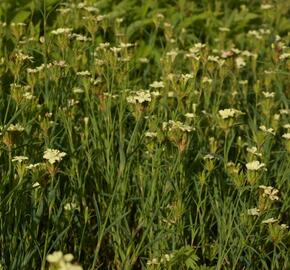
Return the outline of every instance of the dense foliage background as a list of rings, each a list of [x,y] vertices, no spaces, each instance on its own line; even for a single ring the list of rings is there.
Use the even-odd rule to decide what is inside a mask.
[[[290,76],[290,1],[221,1],[215,0],[185,1],[124,0],[120,1],[61,1],[57,0],[11,1],[2,0],[0,4],[0,247],[0,269],[74,269],[78,263],[85,269],[286,269],[290,266],[289,256],[290,128],[289,114]],[[74,255],[74,260],[63,267],[55,258],[57,250]]]

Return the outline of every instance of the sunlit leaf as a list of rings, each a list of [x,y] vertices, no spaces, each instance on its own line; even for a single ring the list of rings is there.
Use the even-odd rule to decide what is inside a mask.
[[[31,12],[26,10],[22,10],[18,12],[14,17],[12,21],[12,22],[16,23],[20,23],[25,22],[26,18],[27,20],[28,18],[31,14]]]

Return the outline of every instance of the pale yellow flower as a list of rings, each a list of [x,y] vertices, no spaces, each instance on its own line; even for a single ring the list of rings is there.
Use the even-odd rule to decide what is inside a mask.
[[[278,219],[270,218],[269,219],[263,220],[262,223],[265,224],[271,224],[275,223],[279,221]]]
[[[175,256],[172,254],[165,254],[164,257],[167,262],[168,262]]]
[[[258,128],[266,133],[270,133],[269,134],[275,135],[275,132],[273,128],[268,128],[267,130],[266,126],[263,125]]]
[[[121,48],[119,47],[111,47],[110,50],[115,54],[119,53],[121,50]]]
[[[163,122],[162,126],[163,130],[171,131],[174,130],[180,130],[184,132],[190,132],[194,130],[195,130],[195,128],[191,126],[181,123],[183,122],[177,121],[169,120],[169,122]]]
[[[209,55],[207,60],[213,62],[219,63],[219,59],[220,60],[218,56],[210,55]]]
[[[265,96],[264,97],[268,98],[272,98],[276,95],[275,94],[274,92],[268,92],[264,91],[261,93]]]
[[[154,81],[153,83],[149,85],[150,87],[155,88],[164,88],[164,82],[163,81],[159,81],[158,83],[158,81]]]
[[[54,149],[47,149],[44,153],[43,158],[47,160],[51,164],[55,164],[53,163],[61,161],[64,156],[66,156],[66,153],[62,152],[58,151],[60,150]]]
[[[169,91],[167,94],[168,97],[174,97],[175,96],[175,92],[173,91]]]
[[[289,115],[290,111],[289,109],[281,109],[279,110],[280,114],[285,115]]]
[[[220,110],[218,112],[220,116],[224,119],[231,118],[237,115],[244,114],[241,111],[231,108],[228,109]]]
[[[78,205],[76,203],[72,202],[68,203],[67,202],[64,206],[64,210],[69,211],[76,210],[74,209],[79,209]]]
[[[82,88],[76,87],[74,88],[73,89],[73,93],[83,93],[84,91]]]
[[[188,53],[184,55],[186,56],[185,57],[189,59],[196,60],[194,61],[199,61],[200,59],[201,58],[194,53]]]
[[[152,138],[153,138],[157,137],[157,133],[156,132],[152,132],[148,131],[146,132],[145,133],[145,137]]]
[[[45,165],[42,163],[37,163],[33,164],[30,164],[25,167],[30,170],[32,169],[36,169],[35,168]]]
[[[258,208],[252,208],[247,210],[247,214],[253,216],[259,216],[260,214],[260,209]]]
[[[27,100],[31,100],[35,97],[29,92],[25,92],[23,95],[23,98]]]
[[[225,27],[219,27],[219,31],[224,32],[228,32],[231,30],[229,28]]]
[[[17,123],[18,124],[13,125],[15,124],[10,124],[7,129],[7,131],[16,131],[20,132],[24,131],[24,127]]]
[[[158,265],[159,263],[157,258],[153,258],[152,260],[148,260],[146,264],[149,265]]]
[[[67,34],[71,33],[72,29],[73,28],[59,28],[50,32],[52,33],[50,34],[57,35],[63,34]]]
[[[259,7],[263,10],[268,10],[273,8],[274,7],[270,4],[263,4]]]
[[[235,60],[236,66],[239,70],[240,69],[246,66],[246,63],[242,57],[237,57]]]
[[[287,140],[290,140],[290,133],[286,133],[282,135],[283,138]]]
[[[193,113],[186,113],[185,116],[187,118],[194,118],[195,114]]]
[[[37,188],[41,186],[40,185],[39,182],[35,182],[32,186],[33,188]]]
[[[253,53],[247,50],[243,50],[241,53],[242,56],[251,57],[255,58],[255,59],[259,56],[255,53]]]
[[[28,157],[24,156],[16,156],[12,158],[12,162],[16,162],[21,163],[26,160],[28,160]]]
[[[194,78],[193,74],[187,73],[189,74],[181,74],[180,78],[182,82],[183,81],[185,83],[190,79]]]
[[[279,58],[281,60],[290,59],[290,53],[284,53],[280,55]]]
[[[173,62],[178,54],[178,50],[174,49],[166,53],[166,56],[170,57],[172,62]]]
[[[262,154],[257,152],[257,147],[253,146],[254,147],[248,147],[246,150],[250,153],[257,156],[262,156]]]
[[[279,192],[279,190],[271,186],[268,186],[260,185],[259,188],[264,190],[263,191],[262,197],[267,197],[271,200],[273,201],[275,200],[279,200],[279,197],[277,195]]]
[[[89,76],[92,74],[87,70],[83,71],[80,71],[76,73],[77,75],[84,76]]]
[[[206,47],[206,44],[199,43],[195,43],[193,47],[189,49],[190,53],[195,53],[193,54],[198,53],[202,50],[202,49]]]
[[[238,83],[241,85],[247,85],[248,84],[248,80],[240,80]]]
[[[211,160],[215,158],[216,157],[212,154],[207,154],[202,158],[205,160]]]
[[[202,78],[202,83],[207,83],[211,84],[212,83],[212,79],[211,79],[206,76]]]
[[[260,40],[261,38],[262,40],[262,37],[260,33],[258,31],[254,30],[250,30],[249,32],[248,30],[248,35],[250,36],[254,36],[255,38]]]
[[[140,63],[144,64],[149,63],[149,59],[145,57],[142,57],[138,59]]]
[[[47,256],[46,260],[50,263],[56,264],[60,262],[60,261],[63,257],[63,252],[61,251],[56,251],[51,254],[47,255]]]
[[[51,254],[47,255],[47,260],[53,267],[53,269],[64,270],[83,270],[83,268],[81,266],[77,265],[71,263],[74,258],[74,256],[73,255],[69,253],[64,255],[62,251],[56,251]]]
[[[260,162],[256,160],[251,162],[250,162],[246,164],[247,169],[250,171],[257,171],[266,166],[265,165],[264,163],[260,163]]]
[[[145,102],[150,102],[151,100],[151,95],[149,91],[141,89],[141,90],[132,93],[134,94],[129,96],[126,99],[128,103],[136,104],[137,103],[141,104]]]

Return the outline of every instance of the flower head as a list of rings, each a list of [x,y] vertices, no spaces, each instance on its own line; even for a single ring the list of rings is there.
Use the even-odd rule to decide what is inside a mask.
[[[164,88],[164,82],[163,81],[159,81],[158,83],[158,81],[154,81],[153,83],[149,85],[150,87],[155,88]]]
[[[54,164],[56,161],[60,162],[65,155],[66,157],[66,153],[62,152],[58,151],[60,150],[54,149],[47,149],[44,153],[43,158],[47,160],[50,164]]]
[[[60,262],[60,261],[63,257],[63,252],[61,251],[56,251],[51,254],[47,255],[47,258],[46,258],[49,263],[53,263],[55,264],[59,262]]]
[[[289,140],[290,140],[290,133],[286,133],[282,135],[283,138]]]
[[[24,127],[17,123],[18,124],[13,125],[15,124],[10,124],[7,129],[7,131],[16,131],[20,132],[24,131]]]
[[[152,138],[156,138],[157,137],[157,133],[156,132],[152,132],[148,131],[146,132],[145,133],[145,137]]]
[[[72,29],[73,28],[59,28],[50,32],[52,33],[50,34],[57,35],[63,34],[67,34],[71,33]]]
[[[279,190],[271,186],[267,186],[261,185],[258,187],[263,190],[262,198],[263,197],[267,197],[271,200],[273,201],[275,200],[279,200],[279,197],[277,195],[279,192]]]
[[[265,96],[263,97],[269,98],[271,98],[275,97],[275,93],[274,92],[270,92],[264,91],[261,93]]]
[[[262,154],[258,152],[257,151],[257,147],[253,146],[254,147],[247,147],[246,151],[247,149],[247,153],[248,152],[254,155],[261,156],[262,156]]]
[[[51,254],[47,255],[47,257],[46,259],[51,266],[53,266],[53,269],[66,270],[83,270],[83,268],[81,266],[77,265],[71,263],[74,258],[74,257],[71,253],[65,254],[64,255],[62,251],[56,251]]]
[[[237,57],[235,60],[236,66],[239,70],[240,69],[246,66],[246,63],[242,57]]]
[[[260,214],[260,209],[258,208],[252,208],[247,210],[247,214],[253,216],[259,216]]]
[[[266,133],[273,134],[271,135],[275,135],[275,132],[273,128],[268,128],[267,130],[266,126],[262,125],[258,128],[261,130]]]
[[[256,160],[251,162],[250,162],[246,164],[247,169],[250,171],[257,171],[262,168],[266,166],[265,165],[264,163],[260,163],[260,162]]]
[[[262,223],[265,224],[270,224],[275,223],[279,221],[278,219],[270,218],[269,219],[263,220]]]
[[[16,156],[12,158],[12,162],[16,162],[21,163],[26,160],[28,160],[28,157],[24,156]]]
[[[195,114],[193,113],[186,113],[185,116],[187,118],[194,118]]]
[[[151,95],[149,91],[141,89],[142,90],[140,90],[136,92],[132,95],[131,95],[126,98],[128,103],[136,104],[137,103],[141,104],[146,102],[150,102],[151,100]]]
[[[219,110],[219,115],[224,119],[231,118],[237,115],[242,114],[244,114],[240,111],[232,108],[228,108],[230,109]]]
[[[282,229],[288,229],[290,227],[286,224],[281,224],[280,227]]]
[[[170,121],[168,122],[163,122],[162,125],[162,129],[165,130],[169,131],[176,130],[180,130],[184,132],[190,132],[194,130],[195,130],[195,128],[191,126],[185,124],[179,121],[168,120]]]
[[[260,8],[263,10],[268,10],[273,8],[274,7],[270,4],[261,4]]]

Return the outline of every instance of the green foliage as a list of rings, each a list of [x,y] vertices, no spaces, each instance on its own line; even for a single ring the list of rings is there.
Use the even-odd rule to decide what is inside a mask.
[[[182,265],[186,265],[186,269],[196,269],[197,267],[198,257],[195,253],[195,251],[192,247],[188,246],[185,246],[179,249],[180,250],[175,251],[173,259],[171,263],[172,266],[176,268],[177,267],[179,267],[181,270]]]
[[[74,0],[20,1],[3,0],[0,4],[0,247],[0,269],[56,269],[65,264],[69,268],[77,262],[85,269],[152,269],[289,269],[289,247],[290,169],[289,117],[290,73],[289,1],[223,1],[213,0],[195,1],[91,0],[86,2]]]

